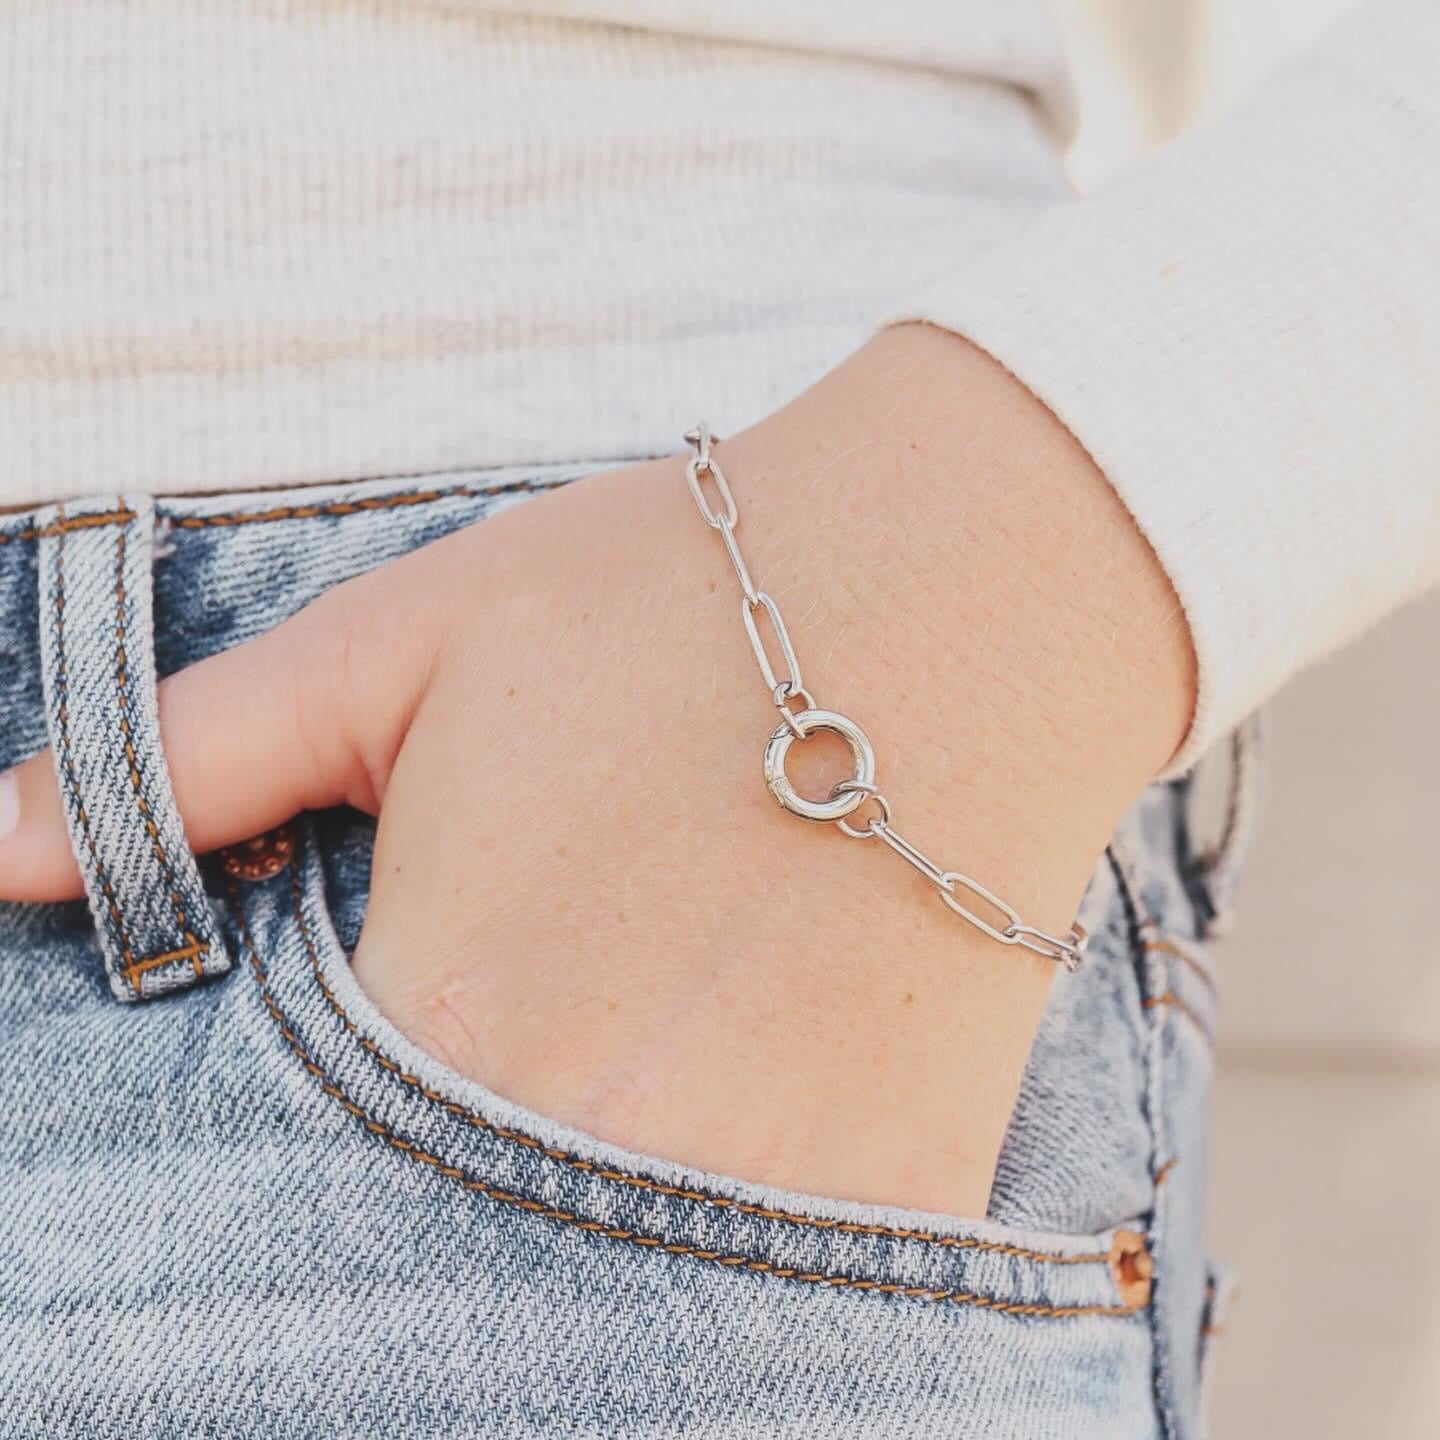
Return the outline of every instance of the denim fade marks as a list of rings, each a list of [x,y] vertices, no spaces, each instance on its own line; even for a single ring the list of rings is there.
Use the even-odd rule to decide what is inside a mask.
[[[106,1437],[377,1435],[533,1437],[1058,1437],[1103,1440],[1198,1436],[1203,1333],[1215,1311],[1216,1274],[1203,1257],[1204,1127],[1215,1004],[1204,885],[1187,867],[1183,786],[1153,786],[1122,827],[1081,912],[1097,937],[1087,970],[1058,980],[1021,1089],[987,1218],[937,1217],[787,1194],[628,1153],[525,1111],[418,1053],[368,1005],[344,959],[363,917],[373,827],[346,811],[301,822],[290,864],[253,884],[195,862],[167,824],[173,809],[154,726],[152,679],[268,629],[333,584],[581,472],[572,469],[356,485],[257,497],[158,501],[155,516],[113,496],[67,508],[66,517],[130,513],[57,532],[58,513],[0,517],[0,766],[54,737],[62,698],[95,833],[95,856],[71,823],[93,897],[103,863],[126,926],[156,953],[190,933],[234,967],[197,985],[191,956],[142,970],[191,982],[150,1005],[117,1005],[110,985],[126,978],[121,930],[108,906],[0,906],[0,1351],[4,1435]],[[1157,1264],[1149,1305],[1129,1313],[1110,1256],[1120,1226],[1139,1231]],[[56,578],[63,561],[65,676],[57,676]],[[116,619],[124,633],[124,680],[118,680]],[[122,891],[114,869],[146,882]]]

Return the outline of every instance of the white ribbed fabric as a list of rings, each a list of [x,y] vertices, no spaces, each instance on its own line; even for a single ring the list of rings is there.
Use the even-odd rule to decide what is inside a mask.
[[[1201,658],[1201,703],[1178,769],[1288,677],[1440,573],[1440,409],[1431,402],[1440,362],[1440,0],[1377,0],[1342,35],[1286,72],[1244,113],[1148,162],[1097,198],[1061,208],[1065,183],[1036,98],[1063,96],[1057,44],[1040,0],[538,0],[489,11],[403,0],[151,0],[145,5],[31,2],[0,11],[0,506],[100,491],[233,489],[508,463],[635,457],[676,448],[676,431],[703,412],[722,434],[759,418],[819,376],[887,318],[917,315],[968,333],[1040,393],[1103,465],[1176,582]]]
[[[671,451],[698,414],[727,434],[775,409],[862,343],[900,294],[1011,234],[1066,190],[1059,158],[1023,92],[1008,84],[831,54],[398,0],[152,0],[36,2],[0,8],[0,101],[7,113],[0,153],[0,504],[121,488],[182,491],[277,485],[483,465],[634,457]],[[1055,58],[1035,6],[958,0],[936,7],[929,32],[951,55],[1042,83]],[[728,33],[767,35],[762,5],[744,0]],[[675,3],[679,28],[703,26],[706,9]],[[924,0],[903,0],[922,43]]]
[[[1131,509],[1171,576],[1188,618],[1200,666],[1199,704],[1187,742],[1169,767],[1177,773],[1299,668],[1328,653],[1385,613],[1440,580],[1440,2],[1378,0],[1278,74],[1243,110],[1143,161],[1093,199],[1056,209],[1020,238],[901,305],[896,316],[926,318],[965,333],[1015,372],[1081,439]]]

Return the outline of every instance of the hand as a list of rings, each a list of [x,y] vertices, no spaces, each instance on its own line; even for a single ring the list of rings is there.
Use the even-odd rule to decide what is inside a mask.
[[[301,809],[345,802],[380,815],[370,908],[353,966],[379,1008],[426,1050],[516,1100],[626,1146],[759,1181],[847,1198],[980,1215],[1036,1023],[1056,966],[974,932],[893,856],[781,813],[760,783],[760,754],[774,720],[740,624],[740,597],[721,545],[694,512],[679,457],[600,475],[512,510],[339,587],[268,635],[174,675],[161,686],[161,725],[179,805],[197,851],[249,836]],[[741,536],[754,578],[780,602],[817,701],[852,714],[870,733],[899,827],[942,861],[971,872],[1043,927],[1063,934],[1113,824],[1182,738],[1194,694],[1188,638],[1166,578],[1112,491],[1057,421],[991,361],[949,334],[911,325],[885,333],[790,407],[718,449],[742,508]],[[20,828],[0,845],[0,896],[37,899],[79,893],[48,756],[19,767]],[[791,778],[815,795],[846,770],[823,738],[792,748]]]

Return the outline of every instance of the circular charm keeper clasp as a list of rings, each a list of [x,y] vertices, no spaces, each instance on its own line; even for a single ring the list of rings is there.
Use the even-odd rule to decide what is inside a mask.
[[[829,731],[841,737],[849,747],[853,763],[852,782],[857,786],[874,787],[876,762],[873,748],[864,731],[845,714],[829,710],[808,708],[795,713],[777,727],[768,740],[764,753],[764,772],[767,788],[781,806],[801,818],[820,823],[837,822],[848,817],[869,798],[864,790],[845,790],[827,800],[811,801],[796,791],[784,768],[791,744],[817,730]]]

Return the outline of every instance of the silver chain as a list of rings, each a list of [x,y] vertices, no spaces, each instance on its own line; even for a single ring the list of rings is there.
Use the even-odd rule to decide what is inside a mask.
[[[1077,921],[1063,939],[1025,923],[1014,907],[967,874],[941,867],[892,826],[890,802],[876,785],[874,747],[861,727],[841,712],[819,708],[803,681],[802,671],[779,606],[769,594],[755,586],[736,536],[739,513],[730,485],[711,449],[713,437],[702,423],[684,437],[693,450],[685,468],[688,487],[704,523],[718,531],[742,591],[742,618],[766,691],[781,717],[764,750],[764,776],[769,793],[790,813],[814,822],[835,824],[848,837],[863,841],[879,840],[933,884],[943,902],[963,919],[999,944],[1020,946],[1075,971],[1082,964],[1089,936]],[[833,732],[847,744],[852,758],[853,776],[834,785],[827,800],[814,801],[800,795],[789,780],[784,764],[791,746],[818,731]],[[775,635],[784,674],[778,675],[760,630],[761,613]],[[849,818],[867,802],[877,810],[862,828],[851,824]],[[970,906],[981,901],[995,911],[995,924]],[[707,500],[703,481],[712,481],[719,507]]]

